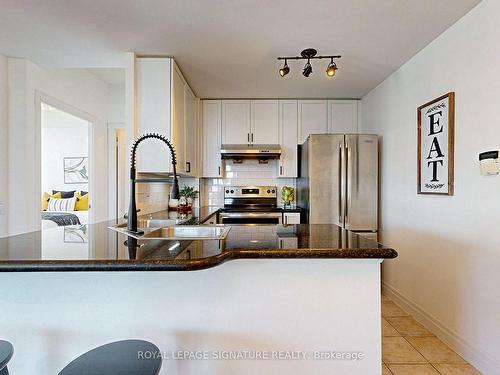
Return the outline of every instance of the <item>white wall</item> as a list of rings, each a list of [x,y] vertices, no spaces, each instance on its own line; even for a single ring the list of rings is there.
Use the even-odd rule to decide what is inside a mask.
[[[43,69],[25,59],[8,59],[9,79],[9,169],[8,173],[9,185],[9,225],[10,235],[35,230],[40,227],[40,222],[35,213],[40,211],[39,189],[41,192],[39,157],[37,156],[40,151],[38,147],[40,130],[36,122],[35,99],[37,92],[59,100],[87,114],[95,119],[93,130],[94,165],[90,167],[94,170],[91,190],[102,192],[107,191],[107,85],[85,70],[62,70],[52,71]],[[93,209],[93,221],[99,221],[107,219],[107,194],[95,194]]]
[[[108,96],[107,100],[108,116],[108,123],[119,123],[124,125],[125,121],[125,84],[109,84],[108,87]]]
[[[160,373],[164,375],[198,374],[213,375],[285,374],[290,375],[319,374],[381,375],[380,301],[380,260],[354,259],[268,259],[250,260],[232,260],[211,269],[186,272],[94,272],[0,273],[0,302],[2,339],[14,342],[16,352],[9,364],[11,374],[53,375],[82,353],[105,343],[131,338],[139,338],[153,342],[165,353],[180,351],[246,350],[251,351],[301,350],[306,351],[361,351],[366,356],[361,360],[278,360],[185,360],[165,359]],[[71,247],[71,254],[83,254]]]
[[[55,116],[50,115],[55,111],[42,110],[42,145],[41,149],[42,181],[42,192],[47,192],[52,193],[52,190],[59,190],[66,191],[81,190],[88,191],[88,183],[68,184],[64,183],[64,175],[63,160],[67,157],[88,157],[88,140],[89,124],[85,121],[56,110],[59,114]]]
[[[499,62],[500,18],[500,1],[485,0],[362,99],[362,131],[382,135],[381,168],[381,230],[382,242],[398,250],[399,256],[396,260],[384,263],[384,283],[401,301],[420,313],[420,318],[444,339],[486,374],[500,374],[500,197],[500,177],[484,177],[479,175],[478,152],[500,149],[500,67]],[[455,197],[416,195],[417,167],[416,151],[417,143],[416,107],[449,91],[456,91],[455,172]]]
[[[125,114],[125,84],[114,84],[108,86],[108,181],[108,218],[115,218],[118,209],[118,217],[122,216],[127,206],[125,199],[125,191],[129,178],[127,166],[129,162],[129,154],[126,145]],[[116,164],[116,137],[120,138],[118,142],[119,151],[118,172],[118,190],[117,187],[117,180],[116,175],[117,171]]]
[[[8,232],[7,204],[8,200],[8,182],[7,178],[8,170],[8,77],[7,58],[0,54],[0,237],[7,236]]]

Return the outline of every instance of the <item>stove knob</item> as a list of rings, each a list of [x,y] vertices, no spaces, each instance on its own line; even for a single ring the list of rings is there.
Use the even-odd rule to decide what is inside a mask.
[[[234,193],[234,190],[231,190],[231,193]]]
[[[229,190],[224,191],[227,193],[229,193]]]
[[[271,192],[268,188],[267,193],[269,194]]]
[[[273,195],[275,192],[274,188],[272,191]]]

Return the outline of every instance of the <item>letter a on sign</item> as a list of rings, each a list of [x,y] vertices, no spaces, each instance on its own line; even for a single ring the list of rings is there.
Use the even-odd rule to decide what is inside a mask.
[[[453,195],[454,187],[454,115],[455,95],[454,91],[440,97],[417,108],[418,124],[418,152],[417,156],[418,162],[418,194],[430,194]]]

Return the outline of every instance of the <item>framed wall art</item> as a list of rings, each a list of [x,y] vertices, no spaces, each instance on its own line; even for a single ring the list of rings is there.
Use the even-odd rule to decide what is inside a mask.
[[[63,157],[64,169],[64,184],[71,184],[88,183],[89,180],[88,175],[88,157]]]
[[[451,92],[418,107],[417,111],[418,123],[418,149],[417,153],[418,165],[418,194],[430,194],[447,195],[452,196],[454,193],[454,128],[455,106],[455,93]]]

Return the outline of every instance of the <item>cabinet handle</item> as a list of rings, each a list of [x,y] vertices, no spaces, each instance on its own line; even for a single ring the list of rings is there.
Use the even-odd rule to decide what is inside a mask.
[[[191,162],[186,162],[186,173],[190,173],[191,171]]]
[[[253,144],[254,140],[254,135],[252,132],[251,137],[251,141]]]
[[[283,175],[283,168],[284,167],[280,166],[280,175]]]
[[[247,133],[247,142],[250,143],[250,133]]]
[[[221,168],[219,165],[218,170],[218,174],[220,177],[221,173]]]

